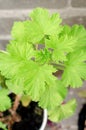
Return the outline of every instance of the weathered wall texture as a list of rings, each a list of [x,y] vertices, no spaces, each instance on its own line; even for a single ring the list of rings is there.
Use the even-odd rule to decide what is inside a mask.
[[[10,34],[11,28],[13,24],[14,21],[24,20],[27,19],[28,14],[33,8],[38,7],[44,7],[49,9],[51,13],[54,12],[58,12],[60,13],[62,18],[63,18],[63,23],[66,24],[72,25],[75,24],[83,24],[86,28],[86,0],[0,0],[0,49],[4,49],[4,48],[8,42],[9,38],[10,38]],[[77,109],[76,115],[71,118],[62,122],[63,126],[63,130],[77,130],[77,114],[79,110],[78,111]],[[75,97],[77,97],[78,103],[79,104],[83,104],[80,102],[83,102],[83,99],[78,99],[78,98],[74,92],[71,90],[69,98],[70,98],[75,95]],[[53,128],[52,130],[57,130],[57,128]],[[80,105],[78,105],[78,107],[80,110]],[[84,86],[85,87],[86,87],[85,83]],[[45,129],[47,130],[47,128]],[[50,128],[48,129],[50,130]]]
[[[58,12],[60,13],[62,18],[63,18],[63,23],[69,24],[70,25],[78,23],[79,24],[84,24],[85,28],[86,26],[86,0],[0,0],[0,48],[3,48],[7,42],[7,40],[9,40],[10,35],[10,31],[14,21],[24,20],[27,19],[28,14],[33,8],[38,7],[43,7],[47,8],[52,12]]]

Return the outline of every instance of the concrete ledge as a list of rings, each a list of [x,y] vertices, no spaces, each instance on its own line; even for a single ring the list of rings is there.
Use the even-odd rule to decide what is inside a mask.
[[[68,1],[70,0],[4,0],[6,1],[0,0],[0,9],[7,9],[8,10],[13,9],[17,10],[15,9],[21,9],[19,10],[24,9],[29,9],[37,7],[53,8],[66,8],[64,7],[68,6]]]
[[[82,8],[74,8],[70,7],[66,9],[49,9],[50,13],[56,12],[61,14],[60,15],[62,16],[62,18],[66,18],[74,16],[86,16],[86,8],[80,9]],[[0,18],[5,18],[12,17],[15,18],[13,17],[23,18],[27,18],[29,14],[32,10],[33,9],[28,9],[24,10],[0,10]]]

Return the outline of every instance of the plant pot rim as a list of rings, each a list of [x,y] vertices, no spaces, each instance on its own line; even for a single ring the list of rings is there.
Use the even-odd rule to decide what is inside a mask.
[[[45,108],[43,114],[43,119],[42,124],[39,130],[44,130],[46,126],[47,122],[47,110]]]

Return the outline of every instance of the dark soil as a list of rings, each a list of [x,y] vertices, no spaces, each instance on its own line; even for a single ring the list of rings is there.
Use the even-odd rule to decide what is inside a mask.
[[[39,130],[40,127],[42,123],[43,117],[43,111],[40,107],[39,108],[37,104],[39,103],[36,102],[32,102],[29,104],[30,105],[26,107],[22,106],[21,101],[16,111],[17,113],[21,118],[22,119],[18,122],[15,122],[12,126],[12,130]],[[5,111],[4,114],[5,117],[9,115],[10,114],[9,111]],[[10,95],[12,101],[14,101],[14,96],[12,95]],[[2,129],[0,128],[0,130],[4,130]]]
[[[12,127],[12,130],[38,130],[40,127],[42,123],[42,109],[37,106],[37,103],[33,102],[32,103],[31,101],[30,106],[26,107],[24,107],[20,104],[17,110],[17,112],[20,116],[21,114],[21,119],[23,119],[19,122],[15,122]]]

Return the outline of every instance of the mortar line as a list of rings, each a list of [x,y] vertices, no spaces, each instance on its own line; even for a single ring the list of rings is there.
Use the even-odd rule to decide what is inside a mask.
[[[86,12],[85,14],[86,10],[86,8],[82,9],[83,8],[77,8],[67,7],[69,8],[59,9],[49,9],[50,13],[51,13],[55,12],[60,13],[63,18],[67,17],[68,19],[68,17],[77,16],[86,16]],[[24,18],[27,17],[32,10],[33,9],[28,9],[30,10],[0,10],[0,18],[18,18],[16,17],[20,18]]]
[[[9,35],[0,35],[0,40],[10,40],[11,38],[11,36]]]

